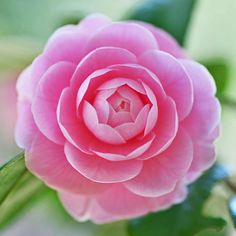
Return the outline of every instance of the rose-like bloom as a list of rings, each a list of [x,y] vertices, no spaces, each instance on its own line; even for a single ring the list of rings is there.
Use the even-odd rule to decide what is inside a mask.
[[[63,27],[56,31],[49,40],[44,50],[22,74],[18,82],[18,121],[16,129],[16,138],[18,145],[26,150],[26,164],[29,170],[49,186],[58,191],[63,205],[74,218],[80,221],[89,219],[95,222],[100,223],[134,217],[169,207],[173,204],[181,202],[186,196],[186,185],[200,176],[202,172],[211,166],[215,158],[213,142],[217,138],[220,115],[220,106],[215,96],[216,89],[212,77],[203,66],[186,58],[185,54],[173,38],[165,32],[148,24],[140,22],[112,22],[104,16],[93,15],[86,18],[77,25]]]

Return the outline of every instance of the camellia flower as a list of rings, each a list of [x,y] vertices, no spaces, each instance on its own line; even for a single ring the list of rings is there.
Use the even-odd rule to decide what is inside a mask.
[[[48,41],[44,50],[22,74],[18,81],[18,120],[16,130],[16,139],[19,146],[25,149],[26,164],[29,170],[53,189],[57,190],[64,206],[73,217],[80,221],[89,219],[97,223],[101,223],[140,216],[149,212],[157,211],[183,201],[186,196],[186,185],[194,180],[213,164],[215,156],[213,142],[217,138],[220,118],[220,106],[215,96],[216,89],[212,77],[203,66],[186,58],[185,53],[171,36],[162,30],[143,22],[112,22],[103,15],[90,15],[77,25],[65,26],[56,31]]]

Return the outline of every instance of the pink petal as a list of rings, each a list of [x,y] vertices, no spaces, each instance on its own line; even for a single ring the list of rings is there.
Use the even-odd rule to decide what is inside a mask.
[[[88,194],[97,193],[105,190],[110,185],[105,185],[93,182],[84,177],[71,166],[68,162],[64,154],[63,146],[58,145],[52,142],[47,139],[42,135],[39,132],[35,137],[32,145],[30,149],[26,154],[26,162],[27,168],[39,178],[41,179],[48,185],[54,189],[61,191],[67,191],[73,193],[79,193]]]
[[[101,47],[103,48],[98,48],[86,55],[77,67],[77,68],[72,80],[72,84],[77,86],[79,88],[80,86],[87,77],[92,73],[97,70],[105,68],[108,66],[116,64],[125,63],[136,63],[137,60],[134,54],[133,54],[127,50],[122,48],[106,47]]]
[[[116,90],[114,89],[110,89],[108,90],[100,91],[97,93],[93,103],[93,107],[94,107],[97,113],[98,119],[100,123],[107,123],[108,121],[110,109],[110,106],[107,100],[107,98],[111,96]]]
[[[220,122],[221,108],[218,99],[214,97],[216,89],[215,84],[212,77],[208,71],[201,65],[195,62],[184,60],[186,61],[182,61],[182,62],[186,69],[189,75],[192,80],[194,89],[194,102],[192,110],[190,114],[182,123],[182,124],[195,139],[205,138],[218,126]]]
[[[194,144],[194,152],[193,159],[192,163],[188,172],[187,179],[188,182],[192,182],[196,180],[203,172],[212,166],[215,161],[215,148],[213,144],[205,140],[200,141],[202,142],[196,142],[198,141],[193,142]]]
[[[179,129],[178,133],[170,147],[158,156],[157,156],[145,161],[141,173],[133,179],[126,182],[125,185],[132,192],[141,196],[150,197],[158,197],[173,191],[174,188],[177,182],[185,176],[191,164],[193,157],[193,148],[191,140],[187,133],[180,129]]]
[[[139,96],[139,94],[127,86],[122,86],[117,90],[120,95],[130,101],[130,113],[134,121],[137,117],[137,116],[142,108],[144,104]]]
[[[35,124],[32,113],[31,108],[31,104],[28,102],[30,101],[20,101],[19,100],[17,109],[18,111],[18,118],[16,122],[15,135],[15,139],[18,146],[24,149],[28,150],[30,147],[35,134],[38,130],[37,126]]]
[[[165,31],[150,24],[143,22],[134,21],[137,23],[148,29],[154,36],[158,44],[160,50],[168,53],[177,58],[186,58],[185,52],[183,50],[174,38],[169,34]]]
[[[172,97],[176,104],[177,109],[178,113],[179,119],[182,120],[190,113],[192,107],[193,101],[193,89],[191,80],[188,75],[184,68],[180,62],[170,55],[164,52],[154,50],[146,53],[142,55],[139,59],[139,63],[151,70],[160,80],[164,88],[164,89],[168,96]]]
[[[166,98],[166,94],[164,90],[160,81],[156,75],[146,68],[140,65],[136,64],[123,64],[121,65],[114,65],[107,67],[110,69],[114,70],[113,73],[113,77],[122,77],[128,79],[132,79],[141,82],[145,83],[148,87],[150,87],[155,95],[158,104],[163,102]]]
[[[108,212],[113,215],[117,216],[121,219],[129,218],[134,217],[140,216],[149,212],[153,209],[154,205],[154,199],[140,196],[134,194],[128,190],[121,184],[116,184],[104,193],[98,196],[97,199],[98,204],[107,212]]]
[[[152,105],[151,109],[150,110],[148,115],[145,129],[144,134],[144,136],[148,134],[155,126],[157,121],[158,113],[157,102],[154,94],[152,90],[144,83],[142,83],[143,86],[146,92],[148,98]]]
[[[141,26],[137,24],[131,23],[126,23],[121,22],[117,23],[113,23],[104,27],[96,32],[89,43],[89,50],[93,50],[93,49],[106,46],[110,46],[114,47],[123,48],[128,50],[136,55],[139,55],[148,50],[153,49],[157,49],[158,47],[156,41],[154,37],[148,30]]]
[[[93,14],[91,14],[84,18],[79,24],[79,28],[82,28],[84,33],[85,32],[87,31],[90,32],[92,34],[101,28],[105,26],[110,24],[112,21],[106,16],[101,14],[95,13]]]
[[[127,144],[119,145],[113,145],[103,146],[105,145],[97,140],[93,140],[95,141],[91,143],[90,149],[97,155],[108,160],[117,161],[123,160],[127,160],[139,157],[140,156],[150,147],[155,137],[156,136],[152,133],[153,134],[148,135],[145,137],[139,138],[132,140],[130,140]]]
[[[65,152],[67,159],[74,168],[87,178],[93,181],[103,183],[112,183],[121,182],[125,181],[134,177],[139,173],[142,168],[142,161],[134,160],[123,161],[117,162],[109,161],[94,155],[88,155],[80,151],[73,146],[69,143],[66,143],[65,148]]]
[[[110,126],[105,124],[99,123],[96,111],[92,105],[86,101],[84,101],[83,104],[83,118],[86,125],[91,132],[100,140],[107,143],[116,144],[120,144],[125,143],[125,139],[122,137],[120,133],[115,130],[117,129],[115,129]]]
[[[126,140],[132,139],[133,138],[142,132],[143,132],[146,124],[146,122],[150,108],[150,105],[148,104],[144,106],[138,115],[135,121],[136,122],[129,123],[125,123],[115,127],[115,130]]]
[[[141,159],[147,159],[157,155],[167,149],[172,142],[176,135],[178,128],[178,120],[176,108],[175,104],[171,98],[166,98],[165,102],[159,105],[158,121],[153,131],[155,132],[156,136],[151,146],[140,158]]]
[[[214,80],[212,76],[204,66],[194,61],[188,60],[183,60],[182,58],[181,62],[187,71],[193,84],[194,89],[194,93],[195,95],[200,97],[200,95],[204,97],[214,96],[216,92],[216,86]]]
[[[64,192],[60,192],[59,195],[59,197],[61,201],[63,206],[68,212],[72,217],[78,221],[83,222],[89,219],[90,217],[90,212],[89,212],[91,204],[91,197],[86,195],[73,194]]]
[[[113,187],[106,193],[101,195],[95,196],[88,196],[72,194],[64,193],[60,193],[59,197],[63,205],[68,212],[75,219],[79,221],[91,220],[98,224],[102,224],[111,222],[117,220],[122,220],[137,217],[151,211],[155,211],[168,208],[173,204],[180,203],[186,198],[187,192],[184,184],[181,182],[176,185],[174,191],[170,193],[157,198],[144,198],[131,193],[121,185],[117,185]],[[111,207],[112,202],[115,206]],[[125,208],[127,204],[128,208],[126,210]]]
[[[98,29],[110,23],[106,17],[99,15],[91,15],[83,20],[79,25],[72,25],[64,26],[55,31],[48,41],[44,50],[43,54],[36,58],[32,64],[32,86],[34,91],[37,86],[37,84],[41,77],[50,66],[55,63],[62,61],[66,61],[71,62],[77,64],[83,59],[88,52],[86,49],[89,39]]]
[[[81,59],[86,55],[86,51],[85,49],[87,45],[88,36],[83,32],[82,28],[81,28],[76,25],[68,25],[60,28],[54,32],[54,33],[49,39],[45,47],[43,54],[44,55],[50,60],[52,64],[56,63],[60,61],[66,61],[71,62],[75,64],[78,64]]]
[[[25,100],[29,102],[33,101],[32,100],[32,96],[33,94],[31,90],[31,68],[30,66],[23,70],[18,78],[16,86],[17,91],[18,95],[18,100]]]
[[[82,151],[86,153],[90,153],[91,155],[91,151],[89,151],[89,147],[91,143],[94,138],[94,135],[85,127],[84,122],[80,119],[77,118],[76,113],[76,91],[74,91],[70,88],[65,88],[62,92],[57,109],[57,117],[59,125],[63,134],[67,140]]]
[[[114,111],[114,110],[110,105],[110,111],[108,123],[110,126],[115,127],[120,125],[124,123],[131,122],[133,122],[133,120],[131,116],[130,112],[121,112],[123,111],[118,112]]]
[[[67,62],[60,62],[55,64],[48,69],[39,82],[37,90],[33,100],[32,109],[33,114],[36,124],[42,133],[49,139],[59,144],[63,144],[65,139],[59,127],[56,115],[56,111],[59,98],[63,89],[69,85],[71,77],[76,67],[72,64]]]
[[[104,90],[109,89],[116,88],[120,87],[124,85],[127,85],[134,90],[139,93],[146,95],[145,91],[140,83],[130,79],[124,78],[115,78],[111,80],[109,80],[105,82],[100,86],[99,86],[98,90]]]
[[[68,212],[75,220],[83,222],[84,221],[88,220],[92,220],[94,223],[99,224],[110,222],[120,219],[120,217],[118,216],[105,211],[104,209],[97,204],[96,199],[93,197],[84,195],[70,194],[62,192],[58,195],[64,207]]]

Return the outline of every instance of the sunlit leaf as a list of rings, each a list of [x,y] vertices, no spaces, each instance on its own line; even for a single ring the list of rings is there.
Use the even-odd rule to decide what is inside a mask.
[[[0,168],[0,229],[2,228],[13,220],[33,202],[43,196],[47,193],[47,187],[41,182],[28,172],[25,166],[24,158],[24,154],[20,154],[12,160]]]

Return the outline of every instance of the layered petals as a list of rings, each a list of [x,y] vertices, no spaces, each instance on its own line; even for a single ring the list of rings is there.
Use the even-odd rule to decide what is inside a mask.
[[[161,196],[170,192],[175,188],[177,182],[183,178],[186,174],[191,164],[193,157],[193,146],[190,138],[187,133],[180,129],[175,139],[167,150],[159,155],[144,162],[143,168],[140,174],[131,180],[126,182],[125,185],[129,190],[136,194],[147,197],[156,197]]]
[[[65,152],[67,159],[72,166],[83,175],[89,179],[96,182],[103,183],[113,183],[122,182],[132,178],[139,174],[141,170],[143,165],[142,161],[136,160],[119,161],[115,162],[106,160],[102,158],[92,155],[87,155],[77,149],[72,145],[66,142],[65,148]]]
[[[73,193],[88,194],[94,194],[106,190],[110,186],[93,182],[83,176],[70,165],[66,158],[64,153],[63,146],[58,145],[45,138],[41,133],[37,133],[30,148],[26,153],[26,165],[28,169],[44,181],[48,185],[53,188],[60,191],[64,191]]]

